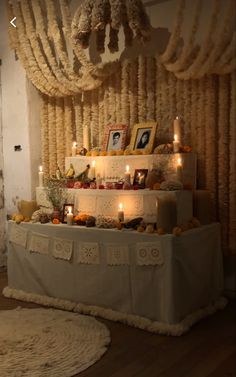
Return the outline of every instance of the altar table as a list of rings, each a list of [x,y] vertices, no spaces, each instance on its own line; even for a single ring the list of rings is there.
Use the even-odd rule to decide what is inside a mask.
[[[170,234],[160,236],[156,234],[145,234],[127,230],[123,231],[81,227],[75,226],[32,223],[22,223],[18,225],[11,221],[8,225],[8,284],[10,288],[17,289],[30,293],[34,293],[114,310],[120,312],[132,314],[169,324],[176,324],[195,311],[206,306],[219,298],[223,290],[223,277],[222,258],[220,246],[220,227],[218,223],[207,225],[184,232],[179,238]],[[57,239],[67,241],[72,247],[71,260],[66,260],[55,257],[53,246]],[[30,251],[32,243],[32,237],[41,237],[43,245],[49,245],[36,252]],[[81,250],[86,250],[82,258]],[[35,246],[37,251],[37,242],[34,242]]]

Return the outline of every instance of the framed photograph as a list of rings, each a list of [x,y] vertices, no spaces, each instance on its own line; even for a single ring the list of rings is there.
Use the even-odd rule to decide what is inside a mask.
[[[126,145],[126,141],[127,135],[128,125],[124,125],[120,124],[122,125],[108,125],[106,128],[104,138],[103,146],[103,150],[109,151],[113,151],[124,150]]]
[[[69,212],[74,213],[74,204],[67,204],[67,203],[63,205],[62,221],[62,223],[67,223],[67,215]]]
[[[155,139],[157,124],[156,122],[147,122],[145,123],[135,124],[133,128],[131,137],[130,148],[132,150],[139,150],[149,149],[151,154],[152,151]]]
[[[133,185],[136,186],[137,186],[142,189],[146,188],[145,187],[145,183],[148,172],[148,169],[135,169]]]

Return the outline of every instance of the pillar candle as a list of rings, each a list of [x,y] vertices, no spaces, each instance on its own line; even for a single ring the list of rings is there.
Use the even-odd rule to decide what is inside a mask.
[[[66,215],[67,225],[73,225],[73,216],[72,209],[70,206],[68,209],[67,217]]]
[[[102,179],[99,173],[96,178],[97,189],[102,183]]]
[[[84,126],[83,129],[83,147],[88,151],[90,149],[89,136],[89,131],[88,126]]]
[[[119,203],[118,214],[118,219],[120,222],[124,222],[124,208],[122,203]]]
[[[173,147],[173,151],[174,153],[178,153],[179,151],[180,145],[177,134],[174,135]]]
[[[95,167],[96,163],[94,159],[92,162],[91,171],[91,179],[94,179],[96,176],[96,172]]]
[[[75,142],[73,142],[72,147],[72,157],[75,157],[76,155],[77,147],[77,143]]]
[[[44,175],[42,166],[39,166],[39,170],[38,174],[39,178],[39,187],[43,187],[44,185]]]
[[[176,169],[177,175],[177,180],[181,182],[182,184],[183,180],[183,170],[181,158],[178,158],[177,167],[177,171]]]
[[[131,177],[129,165],[127,165],[126,168],[125,177],[124,175],[124,180],[126,184],[131,184]]]
[[[174,120],[173,129],[174,127],[174,135],[177,135],[177,139],[180,144],[181,144],[181,126],[179,117],[177,116]]]

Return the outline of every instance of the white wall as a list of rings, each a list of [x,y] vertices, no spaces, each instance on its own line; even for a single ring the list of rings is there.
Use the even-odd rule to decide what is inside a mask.
[[[4,2],[0,2],[0,33],[1,37],[0,46],[0,54],[2,61],[1,73],[2,79],[2,129],[3,135],[4,175],[5,197],[5,206],[8,212],[14,211],[15,207],[13,202],[16,197],[23,198],[31,197],[30,157],[29,150],[29,140],[27,108],[26,83],[25,73],[19,61],[16,61],[14,52],[10,50],[8,45],[7,22],[8,22]],[[22,151],[18,152],[14,152],[14,145],[22,145]]]

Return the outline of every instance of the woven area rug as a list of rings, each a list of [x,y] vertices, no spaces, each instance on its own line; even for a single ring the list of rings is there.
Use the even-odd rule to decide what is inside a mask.
[[[104,324],[100,323],[94,318],[74,313],[51,309],[20,309],[0,311],[0,377],[70,377],[84,370],[99,360],[106,351],[107,347],[110,342],[110,336],[109,331]]]

